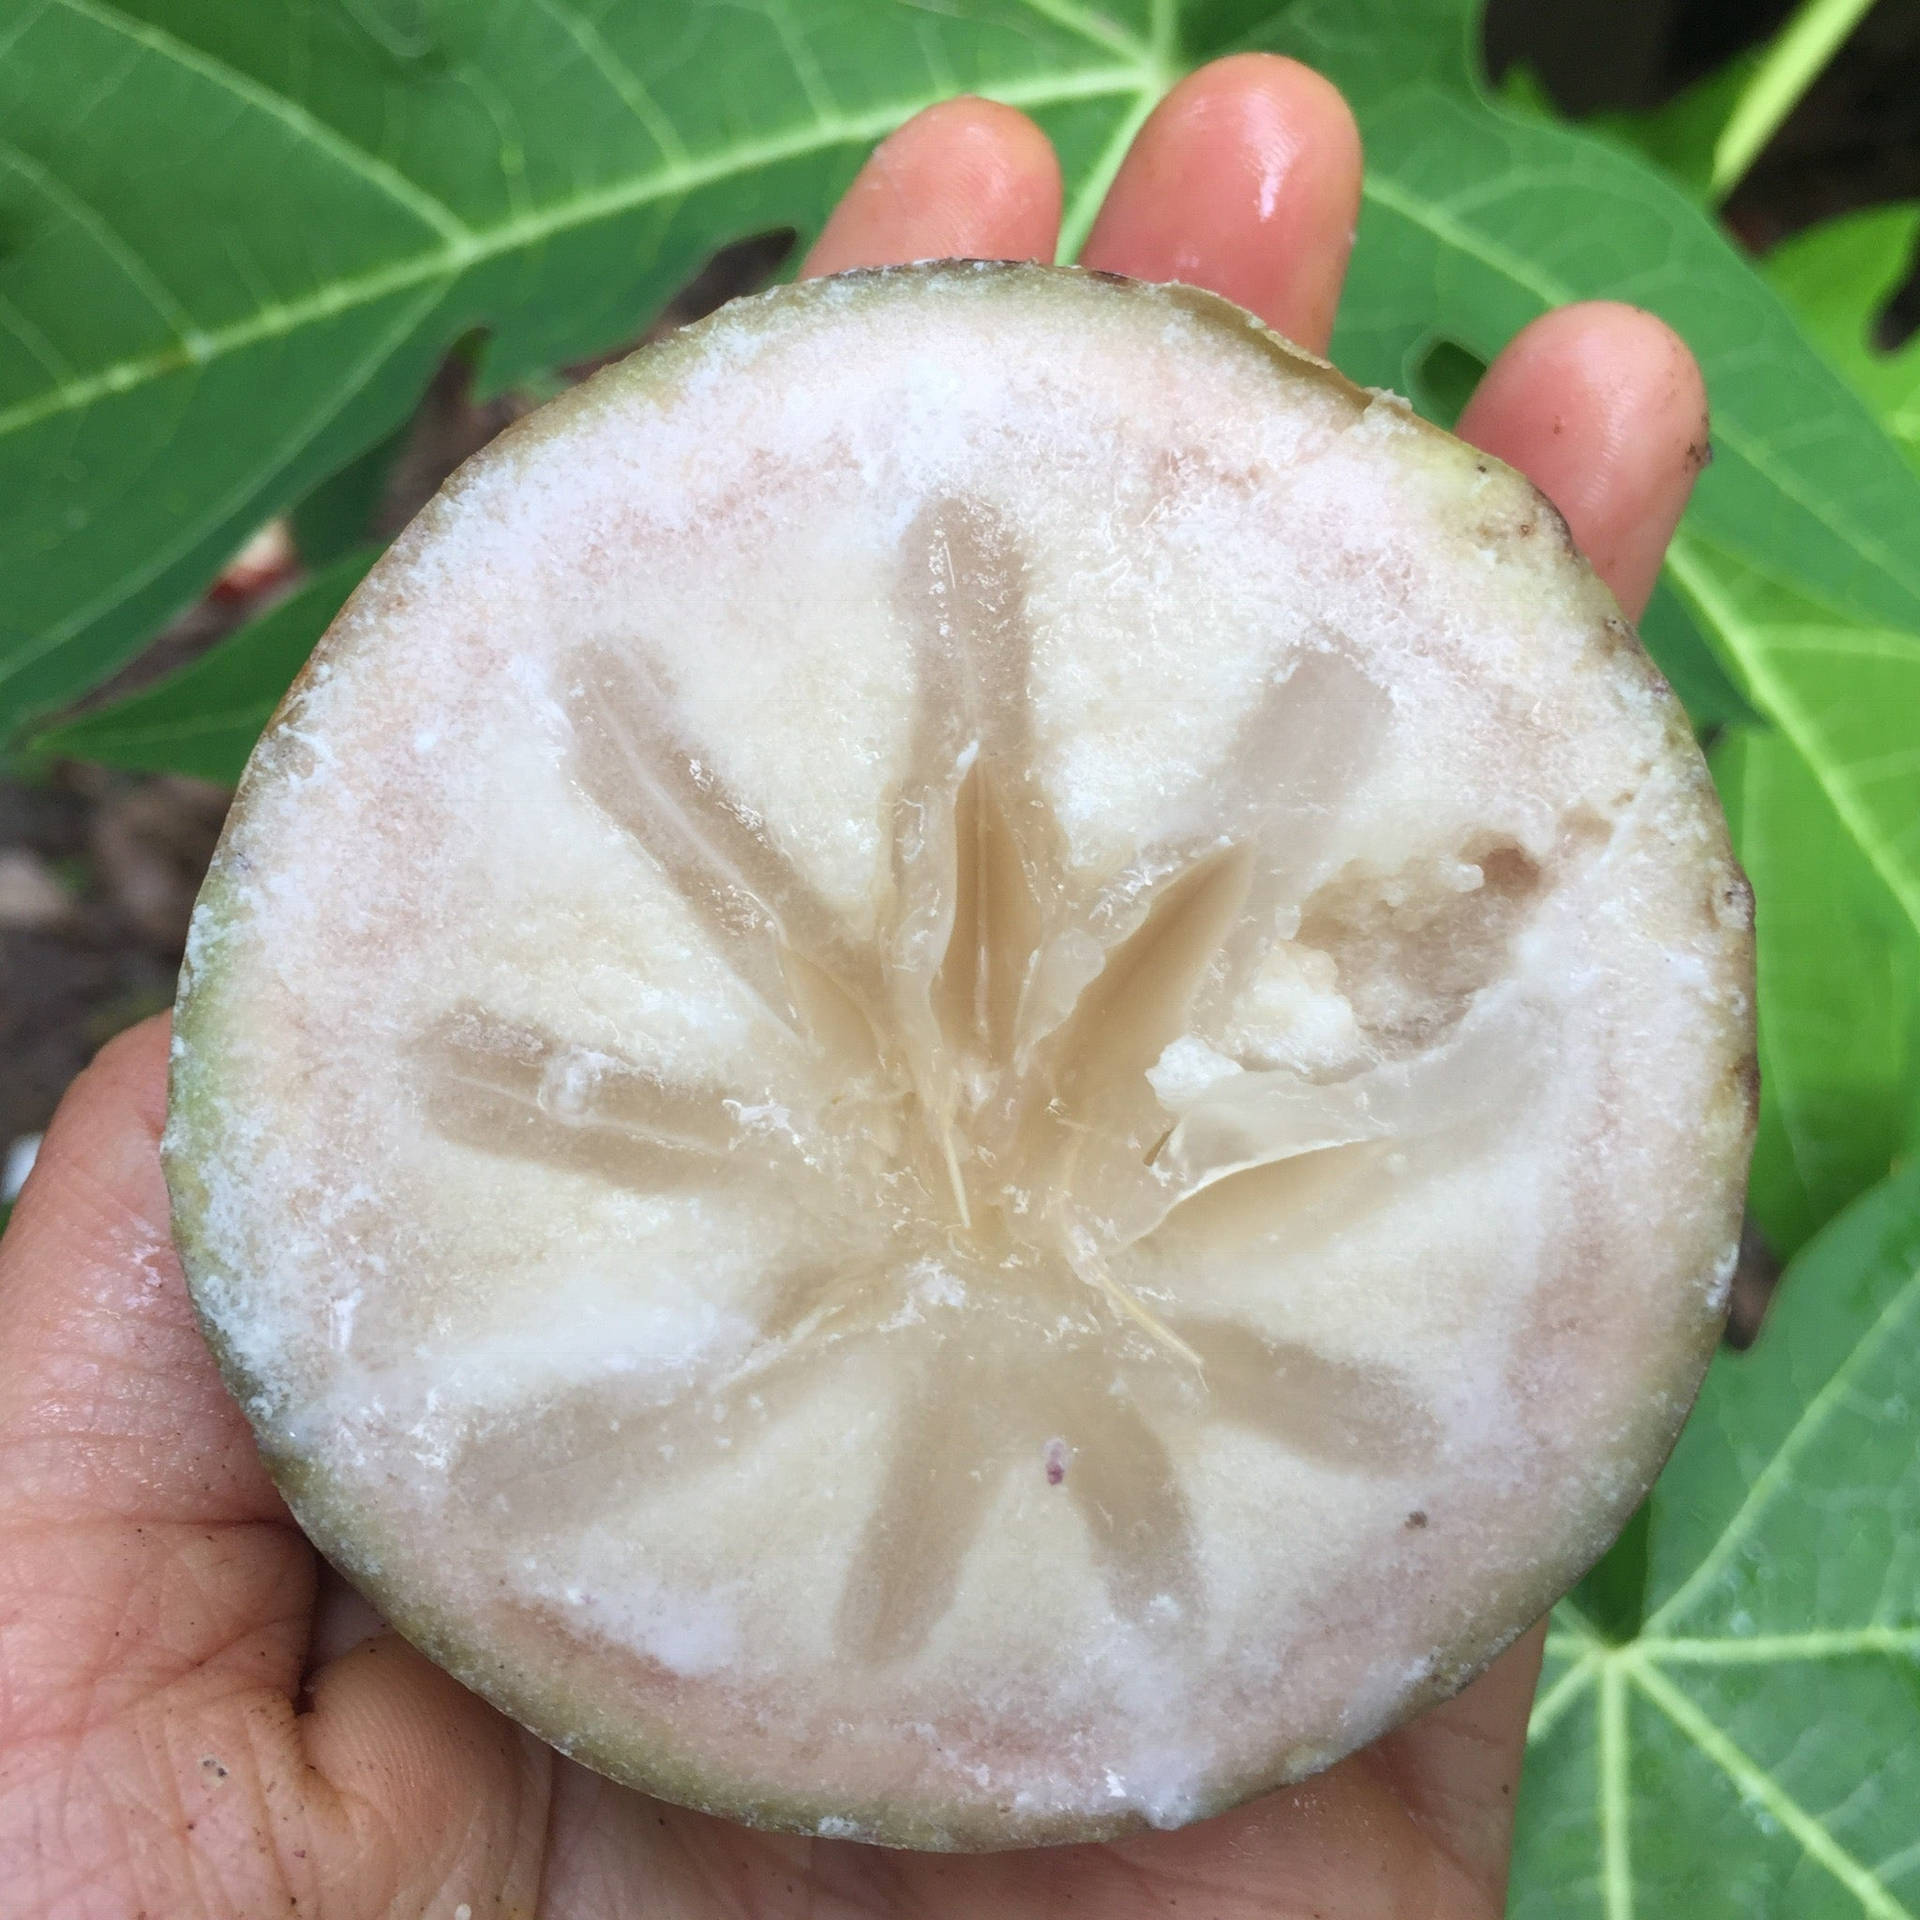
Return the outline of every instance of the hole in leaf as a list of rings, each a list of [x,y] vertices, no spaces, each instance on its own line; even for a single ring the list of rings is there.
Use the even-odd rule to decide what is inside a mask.
[[[1464,346],[1443,337],[1431,343],[1415,364],[1412,376],[1413,397],[1422,414],[1449,428],[1454,426],[1486,369],[1487,363]]]

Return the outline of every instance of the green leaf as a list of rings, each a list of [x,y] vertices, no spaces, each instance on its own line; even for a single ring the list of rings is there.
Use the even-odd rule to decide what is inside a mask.
[[[1920,248],[1920,203],[1907,203],[1841,216],[1803,232],[1774,249],[1761,264],[1768,279],[1790,305],[1813,340],[1864,399],[1916,468],[1920,470],[1920,333],[1895,351],[1880,348],[1875,331],[1890,299],[1905,282]]]
[[[1836,373],[1825,365],[1776,297],[1695,205],[1628,155],[1581,132],[1490,110],[1476,95],[1463,51],[1446,60],[1438,27],[1424,61],[1403,46],[1377,70],[1364,57],[1400,10],[1387,0],[1314,1],[1285,15],[1272,40],[1328,69],[1354,96],[1371,162],[1360,232],[1334,356],[1361,379],[1417,391],[1419,369],[1441,339],[1488,361],[1519,327],[1556,304],[1597,295],[1632,300],[1661,314],[1695,349],[1709,378],[1717,458],[1702,477],[1666,577],[1755,712],[1792,738],[1847,827],[1910,918],[1920,925],[1920,479]]]
[[[1704,735],[1732,723],[1760,724],[1758,715],[1732,679],[1669,577],[1663,574],[1637,627],[1647,651],[1679,695],[1697,731]]]
[[[1701,476],[1689,523],[1727,552],[1759,560],[1847,614],[1889,625],[1920,629],[1920,483],[1857,397],[1814,351],[1776,296],[1697,207],[1641,163],[1591,135],[1490,109],[1462,76],[1384,85],[1362,56],[1361,16],[1384,31],[1392,0],[1315,0],[1284,15],[1272,42],[1328,67],[1356,101],[1370,160],[1359,235],[1333,356],[1359,379],[1409,390],[1421,358],[1441,338],[1489,361],[1523,325],[1556,305],[1597,296],[1632,301],[1660,314],[1690,343],[1706,371],[1714,412],[1715,463]]]
[[[1638,1633],[1616,1644],[1573,1604],[1557,1611],[1523,1779],[1510,1911],[1516,1920],[1621,1920],[1683,1914],[1695,1920],[1909,1920],[1920,1911],[1920,1857],[1914,1814],[1920,1803],[1920,1401],[1913,1392],[1912,1353],[1920,1331],[1920,1167],[1878,1186],[1809,1245],[1790,1270],[1768,1329],[1751,1353],[1717,1358],[1699,1409],[1651,1499],[1646,1538],[1646,1618]]]
[[[318,639],[380,553],[379,547],[365,544],[318,573],[284,601],[243,626],[197,660],[156,685],[34,738],[34,749],[129,770],[185,773],[229,785],[236,783],[257,738]]]
[[[1804,0],[1751,66],[1715,142],[1710,189],[1715,199],[1724,199],[1740,181],[1870,8],[1875,0]]]
[[[409,425],[403,425],[325,480],[294,507],[290,516],[296,551],[306,568],[326,567],[370,539],[393,467],[409,437]]]
[[[1920,930],[1920,631],[1854,620],[1684,527],[1670,551],[1669,572],[1693,611],[1737,668],[1753,704],[1793,743],[1849,833],[1914,930]]]
[[[922,106],[967,88],[1026,107],[1046,126],[1075,182],[1117,165],[1123,138],[1174,73],[1172,9],[1145,0],[1099,7],[1074,0],[953,0],[951,5],[714,5],[685,0],[612,8],[585,0],[411,0],[405,9],[354,0],[49,0],[12,9],[0,24],[0,564],[9,586],[8,633],[0,642],[0,735],[95,683],[203,586],[247,535],[396,428],[453,340],[488,328],[483,393],[626,340],[719,241],[779,226],[812,232],[873,143]]]
[[[1580,122],[1587,129],[1617,141],[1656,165],[1692,198],[1706,205],[1726,200],[1872,4],[1872,0],[1805,0],[1767,45],[1743,51],[1654,110],[1594,114]],[[1502,89],[1510,104],[1551,111],[1542,89],[1523,74]]]
[[[1749,1201],[1774,1251],[1789,1257],[1817,1228],[1887,1173],[1896,1157],[1913,1149],[1920,1124],[1920,939],[1795,747],[1785,736],[1735,728],[1715,745],[1713,767],[1740,857],[1756,889],[1762,1103]]]
[[[1760,59],[1757,51],[1741,55],[1680,92],[1662,106],[1647,111],[1597,114],[1580,122],[1585,129],[1620,142],[1663,171],[1688,196],[1704,205],[1713,201],[1716,150],[1729,120],[1736,110]]]

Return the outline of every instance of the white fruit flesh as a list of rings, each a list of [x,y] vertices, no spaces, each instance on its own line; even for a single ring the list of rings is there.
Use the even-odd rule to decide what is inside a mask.
[[[570,394],[469,465],[355,596],[255,760],[196,920],[178,1034],[168,1164],[197,1304],[303,1522],[422,1646],[545,1736],[622,1779],[765,1823],[935,1847],[1009,1844],[1183,1821],[1325,1764],[1474,1672],[1593,1558],[1651,1478],[1688,1405],[1723,1309],[1751,1121],[1750,912],[1704,773],[1673,702],[1548,507],[1521,479],[1294,352],[1219,301],[1044,269],[946,268],[849,277],[748,302]]]

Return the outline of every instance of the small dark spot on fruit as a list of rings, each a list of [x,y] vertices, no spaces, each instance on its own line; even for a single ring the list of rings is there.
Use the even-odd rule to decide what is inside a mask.
[[[200,1762],[202,1769],[218,1780],[228,1778],[228,1769],[214,1757],[206,1757]]]
[[[1516,529],[1518,536],[1524,539],[1532,536],[1536,530],[1536,523],[1530,519],[1519,523]]]
[[[1490,470],[1488,463],[1478,460],[1475,464],[1475,468],[1478,473],[1483,475],[1487,474]]]
[[[1752,927],[1754,914],[1754,895],[1751,885],[1742,874],[1717,883],[1709,889],[1708,902],[1710,918],[1719,925],[1737,931],[1746,931]]]
[[[1429,1523],[1429,1515],[1423,1510],[1413,1510],[1408,1514],[1404,1526],[1410,1530],[1418,1530],[1426,1528]]]
[[[1057,1438],[1048,1442],[1045,1451],[1045,1473],[1049,1485],[1059,1486],[1065,1479],[1069,1451],[1064,1440]]]
[[[1691,473],[1698,473],[1711,464],[1714,457],[1714,450],[1710,438],[1703,434],[1699,439],[1689,444],[1686,453],[1686,462]]]

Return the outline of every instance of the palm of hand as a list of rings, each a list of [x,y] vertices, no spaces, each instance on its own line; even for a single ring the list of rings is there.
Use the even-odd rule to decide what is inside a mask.
[[[1500,1912],[1519,1754],[1540,1644],[1533,1634],[1464,1694],[1313,1781],[1179,1833],[1026,1854],[941,1858],[753,1833],[616,1788],[518,1730],[391,1635],[323,1568],[290,1521],[198,1336],[170,1242],[156,1147],[164,1099],[165,1025],[153,1021],[113,1044],[67,1098],[0,1257],[0,1506],[0,1879],[20,1920],[100,1916],[547,1917],[849,1916],[1208,1915],[1473,1916]],[[1325,84],[1288,62],[1246,55],[1196,73],[1152,116],[1115,184],[1085,253],[1089,265],[1214,287],[1316,349],[1329,332],[1358,194],[1358,147],[1345,109]],[[1643,602],[1687,491],[1702,402],[1691,360],[1658,323],[1624,309],[1586,308],[1537,321],[1494,366],[1461,429],[1542,484],[1630,612]],[[1059,176],[1042,135],[1011,111],[962,100],[923,114],[875,154],[828,226],[808,271],[942,255],[1050,257],[1059,225]]]

